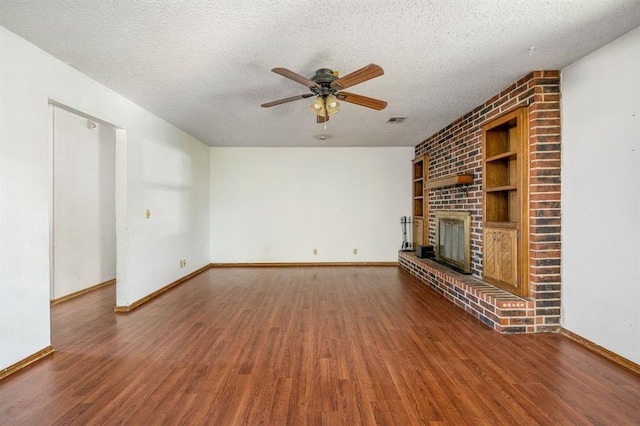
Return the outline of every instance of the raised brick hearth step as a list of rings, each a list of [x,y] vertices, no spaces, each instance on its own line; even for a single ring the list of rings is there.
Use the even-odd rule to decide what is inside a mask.
[[[458,306],[468,312],[499,333],[533,333],[537,331],[537,325],[544,325],[544,318],[536,318],[535,309],[535,300],[522,298],[468,275],[461,274],[431,260],[418,258],[414,252],[399,252],[399,266],[425,283]]]

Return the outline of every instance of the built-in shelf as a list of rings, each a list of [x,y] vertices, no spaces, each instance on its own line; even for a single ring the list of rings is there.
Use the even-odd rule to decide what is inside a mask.
[[[425,243],[425,234],[424,230],[425,218],[427,217],[428,203],[424,189],[424,182],[428,175],[428,156],[418,156],[413,161],[413,246],[414,248]]]
[[[425,189],[431,189],[438,188],[455,185],[469,184],[473,183],[473,174],[462,174],[453,176],[429,180],[424,184]]]
[[[513,151],[508,151],[510,152],[505,152],[491,157],[486,159],[485,161],[488,162],[492,162],[497,160],[514,158],[517,156],[517,152]]]
[[[487,227],[502,228],[516,228],[517,226],[517,222],[508,221],[504,221],[502,222],[485,222],[485,226]]]
[[[507,186],[503,186],[490,188],[486,188],[485,190],[487,193],[494,192],[504,191],[517,190],[517,186],[515,185],[509,185]]]

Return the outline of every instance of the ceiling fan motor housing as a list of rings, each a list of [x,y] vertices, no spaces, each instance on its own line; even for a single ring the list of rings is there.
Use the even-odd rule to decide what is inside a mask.
[[[310,79],[314,82],[320,85],[320,89],[314,86],[310,88],[314,94],[322,96],[334,95],[338,92],[330,86],[331,82],[332,82],[338,78],[331,69],[325,68],[321,68],[316,71],[316,74]]]
[[[338,78],[331,69],[325,68],[321,68],[316,71],[316,75],[312,77],[311,80],[319,84],[329,84]]]

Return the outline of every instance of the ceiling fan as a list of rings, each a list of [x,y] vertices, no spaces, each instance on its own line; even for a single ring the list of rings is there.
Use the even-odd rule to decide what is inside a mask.
[[[338,77],[338,73],[326,68],[318,69],[313,77],[309,79],[285,68],[275,68],[271,71],[306,86],[310,89],[311,93],[294,96],[262,104],[261,107],[269,107],[297,100],[316,96],[310,108],[317,117],[317,123],[323,123],[328,121],[330,116],[340,111],[338,100],[347,102],[381,111],[387,106],[387,102],[380,100],[342,91],[344,89],[374,78],[383,75],[384,71],[379,65],[370,64],[343,77]]]

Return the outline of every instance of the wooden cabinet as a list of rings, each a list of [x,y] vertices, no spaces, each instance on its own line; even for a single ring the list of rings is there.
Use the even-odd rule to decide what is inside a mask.
[[[484,231],[483,248],[483,280],[522,296],[528,296],[528,150],[528,112],[525,106],[495,119],[482,127],[483,145],[483,194],[484,198],[483,227]]]
[[[413,231],[413,247],[415,250],[417,245],[424,245],[429,233],[425,231],[425,226],[428,222],[427,209],[427,199],[424,187],[428,174],[428,156],[415,157],[413,161],[413,219],[414,226]]]
[[[517,233],[516,229],[484,227],[484,256],[483,271],[485,279],[502,283],[504,287],[513,292],[517,292],[519,284],[517,269],[518,248],[517,239]]]

